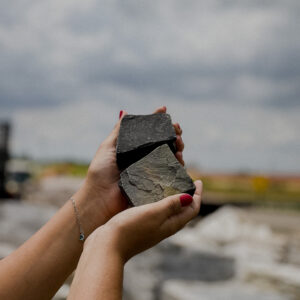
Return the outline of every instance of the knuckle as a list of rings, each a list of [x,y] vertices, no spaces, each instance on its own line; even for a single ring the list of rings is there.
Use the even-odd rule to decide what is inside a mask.
[[[199,213],[200,209],[200,205],[196,204],[197,205],[193,205],[193,206],[189,208],[192,209],[191,215],[191,219],[197,217]]]
[[[170,236],[174,234],[180,230],[184,227],[184,223],[183,225],[181,221],[180,223],[180,220],[176,218],[176,220],[175,218],[171,224],[170,224],[168,233],[169,235]]]
[[[166,236],[168,236],[168,237],[176,233],[177,232],[176,227],[176,226],[175,222],[171,222],[166,231]]]
[[[201,203],[199,203],[196,210],[196,215],[198,215],[200,211],[201,207]]]
[[[199,213],[199,207],[198,206],[194,208],[193,211],[192,218],[196,217]]]
[[[170,214],[176,214],[178,212],[179,208],[178,202],[176,198],[173,198],[170,200],[169,207]]]

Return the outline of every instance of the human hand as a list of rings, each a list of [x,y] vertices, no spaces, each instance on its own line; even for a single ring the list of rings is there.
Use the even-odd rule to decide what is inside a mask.
[[[122,115],[109,136],[104,140],[98,149],[89,167],[86,179],[82,187],[74,196],[78,198],[77,202],[79,207],[81,204],[81,209],[90,210],[89,219],[90,223],[100,225],[99,220],[105,220],[100,223],[103,223],[119,212],[128,207],[127,201],[122,194],[119,188],[118,183],[120,176],[120,171],[117,166],[116,159],[116,145],[120,127],[121,119],[128,113],[125,111],[121,111]],[[176,145],[177,151],[175,155],[179,162],[184,165],[182,154],[184,148],[184,144],[181,137],[182,133],[179,123],[173,124],[177,136]],[[166,107],[164,106],[157,109],[154,113],[166,113]]]
[[[84,247],[90,250],[94,247],[97,249],[101,248],[105,252],[113,253],[118,255],[124,263],[133,256],[155,245],[164,239],[174,234],[186,225],[193,217],[197,216],[200,208],[202,189],[202,181],[195,181],[196,190],[193,197],[187,194],[179,194],[171,196],[157,202],[128,209],[115,216],[104,225],[96,229],[89,237],[86,241]]]

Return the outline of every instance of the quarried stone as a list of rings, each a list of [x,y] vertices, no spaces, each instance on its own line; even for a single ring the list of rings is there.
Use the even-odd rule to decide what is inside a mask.
[[[117,163],[119,168],[123,169],[147,155],[157,147],[163,144],[168,144],[171,150],[175,153],[176,151],[175,143],[176,139],[176,134],[169,114],[161,113],[155,113],[157,114],[145,115],[127,115],[122,118],[116,149],[117,155]]]
[[[193,182],[182,165],[178,161],[166,143],[165,145],[160,146],[143,158],[130,166],[121,173],[120,178],[119,185],[123,193],[132,205],[137,206],[158,201],[168,196],[180,193],[188,193],[193,195],[195,190],[195,186]]]

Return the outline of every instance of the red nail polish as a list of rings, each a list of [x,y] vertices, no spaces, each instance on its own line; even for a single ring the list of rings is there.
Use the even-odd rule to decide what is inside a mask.
[[[182,206],[187,206],[191,204],[193,200],[193,197],[191,195],[187,194],[184,194],[180,196],[181,207]]]
[[[123,110],[121,110],[119,114],[119,120],[121,118],[123,114]]]
[[[178,127],[179,131],[181,128],[178,122]]]

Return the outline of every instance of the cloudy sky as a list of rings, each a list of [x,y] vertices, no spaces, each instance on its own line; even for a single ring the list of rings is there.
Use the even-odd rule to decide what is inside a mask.
[[[197,0],[138,1],[96,0],[54,0],[50,1],[28,0],[0,1],[0,118],[12,120],[13,130],[11,148],[15,154],[26,154],[36,158],[56,159],[69,158],[90,160],[99,144],[111,130],[121,109],[134,113],[144,114],[152,112],[157,106],[166,105],[174,121],[178,121],[184,130],[185,156],[187,163],[209,171],[232,171],[249,170],[261,172],[300,172],[300,4],[299,0],[272,1],[254,0],[203,1]]]

